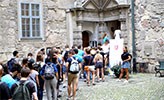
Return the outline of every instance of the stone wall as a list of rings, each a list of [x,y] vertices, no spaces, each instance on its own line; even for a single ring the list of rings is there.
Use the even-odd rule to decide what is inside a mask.
[[[19,40],[18,33],[18,3],[17,5],[18,0],[0,0],[0,55],[0,62],[11,58],[13,50],[18,50],[23,58],[24,57],[28,54],[27,53],[31,52],[35,54],[37,50],[44,47],[55,46],[63,47],[67,44],[74,39],[70,40],[70,37],[67,25],[68,24],[66,14],[66,9],[70,8],[74,6],[74,1],[76,0],[40,0],[42,1],[43,9],[43,27],[45,38],[44,40]],[[136,43],[135,41],[137,52],[136,50],[137,56],[137,62],[149,62],[149,66],[151,66],[147,69],[151,72],[153,71],[153,68],[158,59],[164,59],[164,24],[164,1],[162,0],[135,0],[135,31]],[[126,23],[127,29],[129,29],[127,33],[128,34],[127,38],[130,38],[128,46],[132,46],[131,45],[132,38],[130,28],[131,30],[131,26],[130,11],[129,13],[129,18],[127,18]],[[81,28],[81,24],[77,25],[77,27],[75,27],[77,22],[73,21],[73,30],[76,30],[76,28]],[[130,1],[131,0],[116,0],[119,1],[121,5],[122,4],[123,4]],[[130,51],[131,49],[133,47],[130,47]],[[75,15],[73,18],[74,19]]]
[[[18,0],[1,0],[0,3],[0,61],[4,60],[2,59],[6,60],[8,57],[7,55],[11,53],[14,49],[15,51],[16,45],[18,42],[17,33],[18,33],[17,29],[18,31],[17,20],[17,5],[16,1]]]
[[[135,0],[135,32],[136,42],[136,46],[137,52],[136,50],[137,56],[137,62],[148,62],[150,67],[149,66],[149,71],[154,71],[153,67],[158,59],[164,59],[164,52],[163,54],[164,48],[164,27],[164,1],[162,0]],[[146,43],[147,41],[147,45]],[[148,53],[149,52],[151,53]],[[149,55],[150,54],[152,55]]]
[[[1,0],[0,3],[0,47],[0,62],[3,61],[5,61],[11,58],[12,57],[12,53],[14,50],[18,50],[20,53],[21,57],[23,57],[27,56],[27,53],[31,52],[35,55],[37,50],[38,52],[38,49],[45,47],[53,46],[64,47],[68,42],[66,38],[69,33],[67,33],[66,22],[66,15],[65,10],[61,4],[60,0],[42,0],[43,10],[43,26],[44,30],[45,40],[20,40],[19,42],[18,31],[18,4],[18,0]]]

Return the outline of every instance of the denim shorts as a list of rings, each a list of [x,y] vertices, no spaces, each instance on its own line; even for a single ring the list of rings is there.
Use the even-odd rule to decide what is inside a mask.
[[[67,69],[65,65],[63,65],[62,68],[62,72],[65,73],[67,72]]]
[[[103,62],[97,62],[95,66],[97,68],[103,68]]]
[[[124,61],[121,67],[122,68],[130,68],[130,64],[127,60],[125,63]]]

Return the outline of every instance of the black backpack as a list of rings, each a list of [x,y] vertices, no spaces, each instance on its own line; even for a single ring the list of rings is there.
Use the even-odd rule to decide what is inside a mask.
[[[15,66],[13,65],[17,63],[15,59],[16,58],[11,58],[7,63],[8,68],[11,72],[13,66]]]
[[[29,81],[26,81],[22,83],[19,82],[15,84],[17,84],[17,86],[14,93],[13,92],[12,100],[31,100],[30,96],[31,98],[29,90],[27,87],[27,83],[28,85]]]
[[[41,69],[41,64],[36,62],[36,63],[33,64],[34,70],[36,70],[39,74]]]

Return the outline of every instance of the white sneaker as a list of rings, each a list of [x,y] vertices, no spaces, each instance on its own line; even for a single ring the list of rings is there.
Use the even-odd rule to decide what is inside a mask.
[[[69,78],[64,79],[67,81],[68,79]]]
[[[118,79],[115,81],[120,82],[121,82],[121,79]]]
[[[129,83],[128,80],[125,80],[124,83]]]
[[[66,100],[71,100],[71,98],[69,97],[67,97]]]
[[[64,82],[63,87],[64,88],[66,88],[66,84]]]

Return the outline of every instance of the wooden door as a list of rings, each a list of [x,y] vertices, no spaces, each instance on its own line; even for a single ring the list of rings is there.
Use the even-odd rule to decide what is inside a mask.
[[[83,47],[88,47],[89,45],[89,33],[86,31],[85,31],[81,33],[83,34],[82,35]]]

